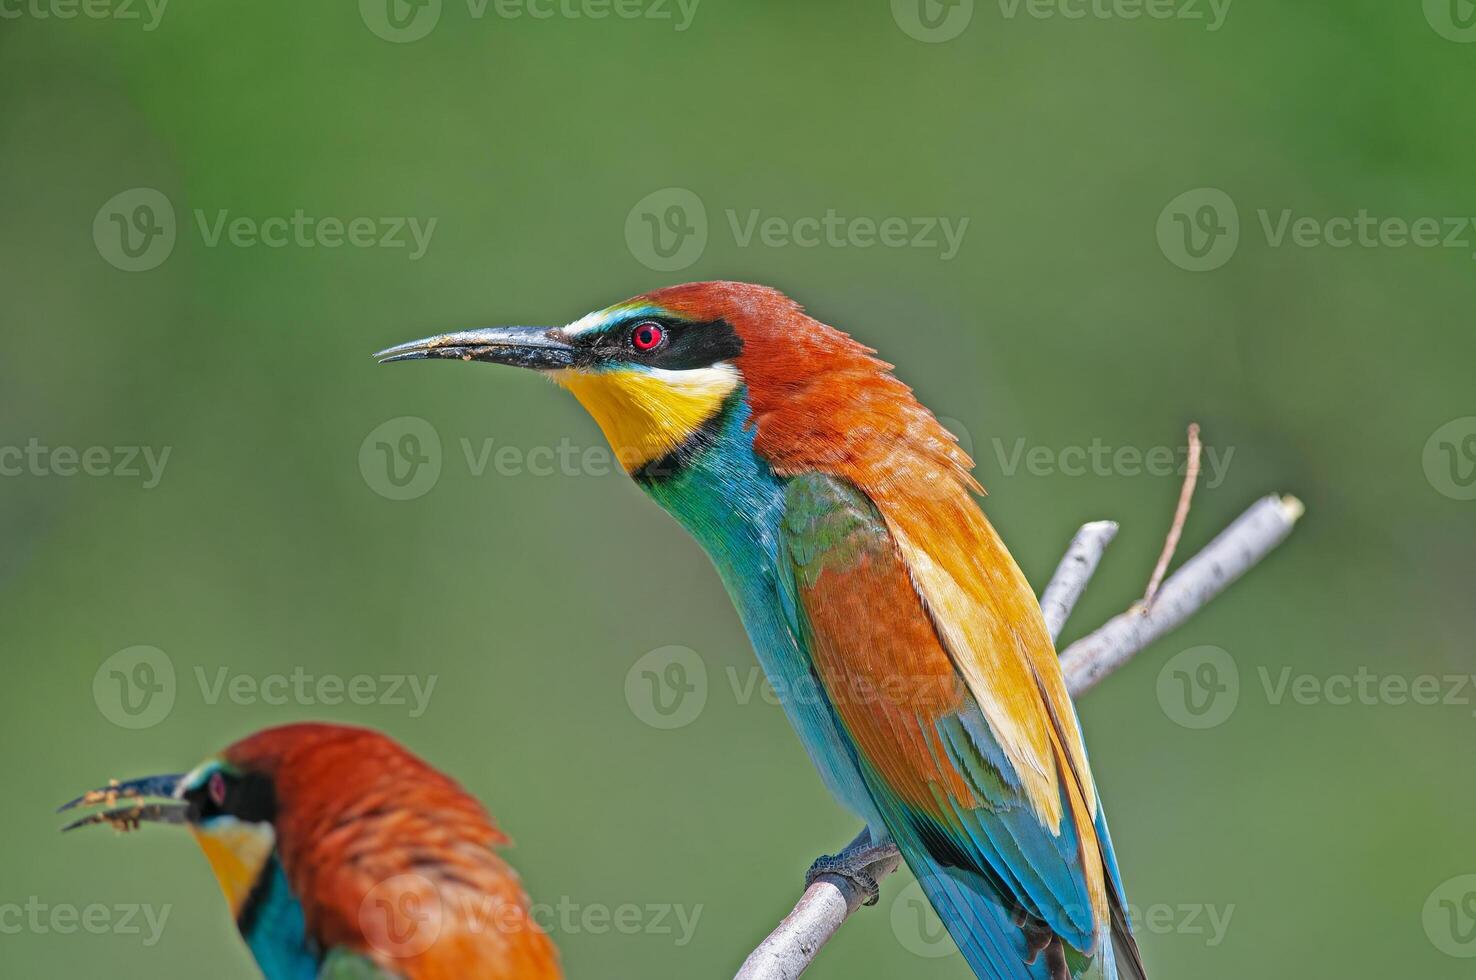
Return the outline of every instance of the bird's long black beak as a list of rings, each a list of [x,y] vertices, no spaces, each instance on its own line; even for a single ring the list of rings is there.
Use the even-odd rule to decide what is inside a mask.
[[[515,326],[471,330],[434,336],[398,345],[378,352],[375,356],[382,363],[421,359],[456,359],[481,361],[541,370],[555,370],[573,367],[576,349],[562,339],[557,328]]]
[[[91,813],[64,826],[63,832],[94,824],[109,824],[120,830],[136,829],[141,822],[185,823],[190,805],[174,797],[184,774],[170,774],[146,777],[125,782],[113,782],[106,786],[92,790],[60,806],[57,812],[64,812],[79,806],[105,805],[105,809]],[[121,806],[119,801],[129,801]]]

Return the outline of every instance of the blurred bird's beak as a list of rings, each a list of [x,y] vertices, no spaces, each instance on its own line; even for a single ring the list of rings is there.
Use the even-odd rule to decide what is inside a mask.
[[[174,798],[184,774],[173,774],[146,777],[125,782],[113,782],[104,787],[92,790],[58,808],[59,813],[81,806],[104,805],[105,809],[87,815],[63,827],[63,832],[94,824],[109,824],[120,830],[134,830],[144,821],[177,824],[186,823],[189,805]],[[124,805],[118,805],[121,800],[131,801]]]
[[[558,328],[514,326],[482,329],[445,334],[401,344],[378,352],[375,356],[382,363],[419,359],[456,359],[481,361],[540,370],[557,370],[573,367],[575,348],[564,341]]]

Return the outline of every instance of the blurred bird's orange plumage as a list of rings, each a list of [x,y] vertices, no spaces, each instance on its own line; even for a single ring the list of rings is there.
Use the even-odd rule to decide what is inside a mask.
[[[69,828],[103,823],[130,829],[144,822],[183,824],[192,831],[212,866],[242,935],[267,980],[390,980],[559,980],[557,951],[534,920],[518,876],[493,850],[507,842],[481,805],[455,782],[388,737],[370,730],[327,724],[296,724],[265,730],[241,740],[186,774],[146,777],[93,790],[66,806],[104,804],[108,808],[77,820]]]
[[[271,775],[276,789],[279,849],[286,877],[302,903],[309,931],[325,949],[350,948],[411,980],[450,980],[467,977],[551,980],[559,976],[557,956],[549,940],[528,914],[528,900],[515,873],[492,849],[508,842],[479,803],[452,780],[393,741],[371,730],[307,724],[266,730],[234,744],[222,754],[232,765]],[[434,929],[435,937],[416,934]]]

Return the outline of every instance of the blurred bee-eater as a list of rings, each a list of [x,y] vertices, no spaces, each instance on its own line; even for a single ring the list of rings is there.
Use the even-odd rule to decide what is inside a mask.
[[[515,873],[492,849],[507,842],[480,804],[456,783],[384,735],[368,730],[328,724],[297,724],[268,729],[241,740],[189,772],[111,783],[63,806],[104,805],[63,829],[106,823],[127,831],[146,821],[188,826],[208,859],[241,933],[266,980],[556,980],[560,975],[556,950],[531,916],[528,899]]]
[[[1107,979],[1143,977],[1115,858],[1073,708],[1034,592],[976,503],[971,459],[874,351],[815,319],[775,289],[734,282],[706,282],[661,289],[605,308],[562,327],[500,327],[440,335],[396,346],[377,355],[384,361],[450,358],[535,368],[572,392],[595,419],[628,473],[706,547],[740,613],[766,674],[830,791],[867,822],[871,845],[817,863],[816,869],[846,872],[875,894],[863,871],[880,847],[894,841],[976,975],[994,980],[1066,980],[1098,968]]]

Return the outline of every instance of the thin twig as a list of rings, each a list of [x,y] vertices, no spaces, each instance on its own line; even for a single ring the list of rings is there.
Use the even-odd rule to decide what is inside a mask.
[[[1147,607],[1152,605],[1168,567],[1177,548],[1189,511],[1200,470],[1201,446],[1198,423],[1190,423],[1188,430],[1188,456],[1185,476],[1172,524],[1142,600],[1143,606]]]
[[[1136,606],[1069,646],[1061,655],[1063,673],[1073,697],[1079,697],[1159,637],[1176,628],[1257,563],[1286,538],[1305,510],[1298,498],[1271,495],[1258,501],[1167,580],[1152,607]]]
[[[1293,497],[1269,496],[1258,501],[1163,584],[1160,595],[1150,607],[1140,603],[1066,649],[1061,658],[1068,689],[1076,699],[1152,642],[1187,619],[1283,541],[1303,512],[1302,503]],[[792,911],[746,960],[734,980],[795,980],[807,969],[818,953],[865,899],[850,879],[826,873],[812,882]],[[1116,531],[1115,523],[1102,521],[1085,525],[1075,537],[1040,601],[1054,640]],[[879,882],[897,868],[898,859],[889,855],[865,869]]]

